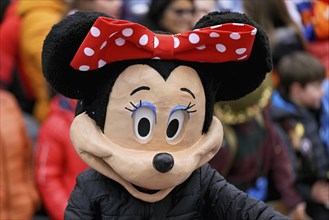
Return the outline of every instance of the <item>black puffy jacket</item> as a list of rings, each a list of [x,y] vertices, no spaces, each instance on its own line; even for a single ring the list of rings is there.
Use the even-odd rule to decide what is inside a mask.
[[[215,219],[273,219],[283,220],[288,218],[280,214],[260,201],[254,200],[247,195],[230,184],[216,171],[207,164],[196,170],[183,184],[178,186],[164,199],[155,203],[147,203],[133,197],[119,184],[94,170],[90,169],[82,173],[77,179],[77,183],[74,190],[71,195],[65,213],[65,219],[69,220],[74,219],[111,219],[129,220],[152,219],[156,220],[165,219],[183,220],[198,219],[204,219],[208,220]]]

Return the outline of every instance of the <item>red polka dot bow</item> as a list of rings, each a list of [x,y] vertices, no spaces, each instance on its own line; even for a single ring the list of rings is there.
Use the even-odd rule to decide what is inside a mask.
[[[103,67],[105,65],[117,61],[135,59],[159,59],[217,63],[231,61],[242,61],[247,60],[250,54],[257,30],[256,28],[246,24],[234,23],[230,23],[197,29],[183,33],[173,35],[163,34],[156,34],[142,25],[128,21],[115,19],[104,17],[99,17],[95,22],[85,38],[71,62],[71,66],[76,69],[82,71],[92,70]]]

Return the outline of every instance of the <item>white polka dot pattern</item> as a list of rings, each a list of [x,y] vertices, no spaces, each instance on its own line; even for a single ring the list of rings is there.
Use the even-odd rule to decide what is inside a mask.
[[[168,59],[183,60],[197,62],[204,62],[217,63],[231,61],[245,61],[250,55],[255,37],[257,33],[257,29],[247,24],[235,23],[222,24],[193,30],[185,33],[181,33],[174,35],[170,35],[156,34],[141,25],[127,21],[101,17],[96,20],[82,44],[71,62],[72,67],[81,71],[87,71],[103,67],[109,63],[121,60],[138,59]]]
[[[209,36],[212,38],[216,38],[220,36],[218,33],[212,32],[211,32]]]
[[[197,44],[200,40],[200,36],[199,38],[198,34],[194,33],[192,33],[189,35],[189,39],[190,43],[195,44]]]
[[[154,37],[154,48],[157,48],[159,44],[159,40],[155,35]]]
[[[115,41],[116,45],[119,46],[123,46],[125,44],[125,40],[122,38],[117,38]]]
[[[174,37],[174,48],[178,48],[180,44],[180,42],[178,38],[176,37]]]
[[[233,23],[233,25],[238,26],[244,26],[244,24],[242,23]]]
[[[240,48],[236,50],[236,53],[240,55],[246,52],[246,48]]]
[[[100,59],[98,62],[98,68],[100,68],[106,65],[106,62],[104,60]]]
[[[222,25],[217,25],[209,27],[212,29],[216,29],[220,27],[222,27]]]
[[[226,47],[222,44],[216,44],[216,49],[220,52],[222,53],[226,51]]]
[[[97,28],[93,26],[91,29],[91,31],[90,31],[92,36],[97,37],[101,36],[100,35],[100,30]]]
[[[84,50],[84,53],[88,56],[92,56],[94,54],[94,50],[88,47],[87,46]]]
[[[143,46],[147,44],[148,42],[148,37],[145,33],[140,39],[139,41],[140,45],[144,45]]]
[[[201,45],[201,46],[196,47],[196,49],[201,50],[203,50],[207,47],[205,45]]]
[[[104,41],[100,48],[101,51],[107,44],[107,41]]]
[[[90,67],[86,65],[83,65],[79,67],[79,70],[82,71],[87,71],[91,68]]]
[[[242,60],[246,58],[247,58],[248,55],[244,55],[244,56],[238,58],[237,60]]]
[[[131,28],[127,28],[123,30],[122,33],[125,37],[129,37],[133,34],[133,30]]]
[[[240,34],[238,33],[231,33],[230,36],[231,39],[237,40],[241,38]]]

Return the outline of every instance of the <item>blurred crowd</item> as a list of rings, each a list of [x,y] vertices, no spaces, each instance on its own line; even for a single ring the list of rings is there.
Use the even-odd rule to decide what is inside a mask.
[[[262,26],[268,35],[273,55],[273,68],[261,86],[255,91],[239,100],[216,103],[214,114],[222,121],[224,129],[224,141],[220,151],[209,163],[216,169],[230,182],[253,197],[265,201],[279,211],[293,219],[329,219],[329,0],[146,0],[1,0],[0,36],[0,119],[1,149],[0,219],[63,219],[63,214],[77,175],[88,167],[77,155],[71,143],[69,131],[71,123],[75,115],[77,100],[71,100],[57,93],[48,85],[43,77],[41,62],[41,54],[43,41],[53,25],[67,15],[80,11],[99,11],[120,19],[125,19],[143,24],[151,30],[167,32],[174,34],[189,31],[202,16],[213,11],[235,11],[244,13]]]

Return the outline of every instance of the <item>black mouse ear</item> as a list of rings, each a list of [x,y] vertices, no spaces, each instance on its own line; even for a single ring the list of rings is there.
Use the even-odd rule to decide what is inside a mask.
[[[53,26],[51,30],[46,37],[43,45],[42,54],[42,67],[45,78],[56,91],[70,98],[79,99],[83,98],[85,94],[97,87],[100,73],[100,70],[89,71],[88,73],[73,69],[70,65],[70,63],[79,47],[95,21],[99,16],[109,17],[108,15],[96,12],[76,12],[75,14],[69,15],[62,19],[60,22]]]
[[[244,14],[233,12],[211,12],[200,19],[196,24],[194,28],[195,29],[217,25],[227,23],[241,23],[250,25],[257,28],[257,32],[249,59],[245,61],[238,61],[222,63],[208,64],[206,70],[214,75],[215,80],[218,84],[218,91],[216,95],[216,101],[225,101],[237,99],[242,97],[256,89],[262,82],[265,78],[266,74],[272,70],[272,57],[268,38],[264,30],[257,24]]]

